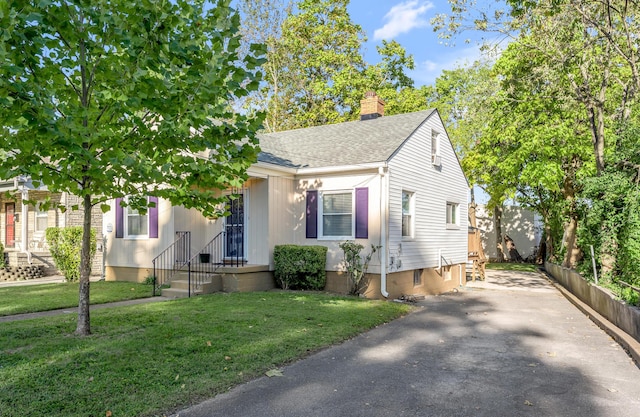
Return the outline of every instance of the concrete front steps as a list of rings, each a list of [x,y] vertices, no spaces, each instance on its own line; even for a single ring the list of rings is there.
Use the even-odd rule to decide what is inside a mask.
[[[193,282],[191,285],[191,295],[199,295],[212,293],[222,291],[222,276],[219,274],[210,274],[198,288]],[[188,278],[178,277],[178,278],[171,280],[171,287],[162,289],[161,293],[163,297],[174,298],[187,298],[189,295],[189,283]]]
[[[218,267],[215,273],[209,274],[204,285],[200,288],[196,288],[192,285],[192,295],[209,294],[215,292],[224,292],[228,293],[239,292],[267,291],[275,288],[275,281],[268,265],[254,265],[246,264],[238,267],[224,266]],[[162,290],[162,296],[174,298],[188,297],[188,278],[186,272],[180,272],[178,276],[171,280],[171,287]]]

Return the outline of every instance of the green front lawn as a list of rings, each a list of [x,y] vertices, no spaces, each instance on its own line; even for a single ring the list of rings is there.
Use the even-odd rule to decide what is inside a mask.
[[[66,308],[78,307],[79,287],[78,283],[58,283],[52,284],[22,286],[0,287],[0,300],[4,300],[0,304],[0,316],[10,315]],[[90,283],[90,304],[97,304],[141,298],[151,297],[153,288],[151,285],[123,282],[111,282],[99,281]]]
[[[164,415],[227,390],[235,385],[256,377],[326,346],[331,345],[407,313],[412,308],[403,304],[303,292],[262,292],[207,295],[186,299],[99,310],[91,313],[93,335],[86,337],[73,336],[77,316],[63,315],[40,319],[0,324],[0,417],[48,416],[141,416]]]
[[[515,271],[522,272],[538,272],[538,266],[534,264],[526,263],[514,263],[504,262],[502,263],[486,263],[486,269],[499,270]]]

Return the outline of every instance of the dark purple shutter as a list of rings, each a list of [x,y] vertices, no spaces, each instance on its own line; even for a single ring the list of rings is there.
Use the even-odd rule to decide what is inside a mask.
[[[124,234],[124,208],[120,204],[122,198],[116,198],[115,207],[115,219],[116,224],[115,226],[116,238],[123,238]]]
[[[355,208],[355,237],[364,239],[368,238],[368,188],[356,188],[355,191],[356,195]]]
[[[318,194],[317,190],[308,190],[306,198],[306,238],[317,238],[317,220],[318,202],[317,200]]]
[[[149,238],[158,238],[158,197],[149,197],[149,202],[156,204],[152,207],[150,206],[148,210],[149,216]]]

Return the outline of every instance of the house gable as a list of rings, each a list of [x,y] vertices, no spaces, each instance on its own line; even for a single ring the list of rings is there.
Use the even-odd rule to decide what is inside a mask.
[[[467,252],[467,214],[468,184],[438,112],[434,112],[428,117],[391,157],[389,163],[390,180],[389,185],[389,248],[397,269],[433,268],[444,263],[457,264],[466,262]],[[403,236],[402,223],[403,215],[403,193],[412,197],[412,236]],[[433,159],[432,138],[434,134],[438,135],[438,162]]]

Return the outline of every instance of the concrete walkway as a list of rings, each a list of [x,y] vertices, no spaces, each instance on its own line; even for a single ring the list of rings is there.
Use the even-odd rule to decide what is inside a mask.
[[[210,400],[179,412],[176,417],[206,417],[367,416],[506,416],[637,417],[640,413],[640,370],[620,346],[573,305],[541,274],[488,271],[487,281],[473,283],[458,292],[428,298],[419,304],[418,311],[344,343],[282,368],[282,377],[263,377],[235,388]]]
[[[78,307],[70,307],[72,308],[59,309],[32,313],[28,313],[5,316],[0,316],[0,323],[24,320],[68,314],[78,314]],[[116,302],[101,304],[90,305],[90,311],[102,309],[156,302],[171,300],[166,297],[157,296],[155,297],[143,298]],[[66,282],[64,276],[50,276],[36,279],[20,281],[4,281],[0,282],[0,287],[23,286],[62,283]],[[92,282],[99,281],[100,277],[93,277],[89,278]]]

